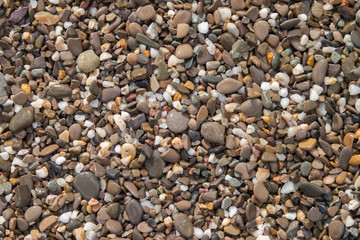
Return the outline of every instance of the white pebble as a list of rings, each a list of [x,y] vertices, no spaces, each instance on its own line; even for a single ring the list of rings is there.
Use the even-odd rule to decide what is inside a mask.
[[[229,209],[229,215],[231,219],[233,217],[237,214],[238,210],[237,212],[237,207],[235,206],[230,206]]]
[[[10,156],[8,152],[2,152],[1,154],[0,152],[0,156],[3,160],[7,161],[5,160],[9,160],[9,156]]]
[[[305,14],[299,14],[298,17],[302,22],[307,21],[308,16]]]
[[[288,84],[290,80],[290,78],[287,73],[279,72],[281,73],[277,73],[275,76],[275,79],[280,82],[286,84]]]
[[[298,64],[295,66],[296,67],[292,69],[292,73],[295,75],[298,75],[303,73],[304,71],[303,66],[301,64]]]
[[[282,98],[280,101],[280,103],[284,110],[285,109],[286,109],[290,102],[289,98]]]
[[[48,175],[48,171],[46,167],[45,166],[39,169],[36,169],[36,175],[41,178],[46,178]]]
[[[323,7],[324,10],[327,11],[332,10],[333,9],[333,5],[329,3],[326,3]]]
[[[209,27],[208,22],[203,22],[199,24],[198,25],[198,31],[203,34],[204,34],[208,33],[209,29]]]
[[[309,99],[312,101],[317,101],[319,99],[319,95],[314,89],[310,89],[310,94]]]
[[[360,112],[360,99],[357,99],[355,103],[355,106],[356,110]]]
[[[261,86],[262,90],[267,91],[271,90],[271,84],[268,82],[262,82]]]
[[[204,234],[201,228],[194,227],[194,235],[197,239],[201,239]]]
[[[348,227],[352,227],[353,226],[355,222],[353,218],[349,215],[346,219],[345,222],[345,226]]]
[[[259,12],[259,16],[263,19],[265,19],[268,15],[270,11],[270,9],[268,8],[262,8]]]
[[[229,19],[231,18],[231,9],[227,7],[219,7],[217,11],[219,12],[219,15],[222,22],[224,22]]]
[[[58,157],[57,157],[55,161],[56,164],[58,165],[62,165],[66,160],[66,158],[62,156]]]
[[[87,231],[94,231],[96,227],[96,224],[95,224],[91,222],[87,222],[84,226],[84,230]]]
[[[349,91],[350,95],[358,95],[360,92],[360,87],[355,84],[351,84],[349,87]]]
[[[305,97],[298,94],[292,94],[290,97],[291,100],[297,103],[299,103],[303,101]]]
[[[305,45],[308,43],[308,39],[309,40],[307,35],[303,34],[301,38],[300,39],[300,44],[304,46]]]
[[[64,178],[60,178],[56,180],[57,185],[61,186],[59,187],[64,187],[66,184],[66,182]]]
[[[284,215],[286,219],[287,218],[289,220],[295,220],[296,218],[296,214],[297,216],[296,212],[290,212]]]
[[[281,97],[287,97],[288,93],[288,89],[286,88],[281,88],[278,93]]]
[[[70,220],[70,216],[71,218],[72,212],[70,211],[65,213],[64,213],[61,215],[60,216],[58,220],[63,223],[68,223]]]
[[[80,163],[78,163],[75,168],[75,172],[78,173],[79,173],[83,170],[84,166],[84,164]]]
[[[281,190],[281,194],[288,194],[296,191],[295,187],[293,182],[289,181],[290,182],[286,182],[282,188]]]

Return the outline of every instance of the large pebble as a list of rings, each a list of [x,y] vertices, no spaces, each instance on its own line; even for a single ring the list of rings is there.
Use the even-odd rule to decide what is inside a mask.
[[[123,228],[120,222],[112,219],[111,219],[107,220],[107,221],[105,225],[107,230],[112,233],[116,235],[118,235],[122,234],[123,230]]]
[[[180,133],[184,131],[188,128],[189,117],[187,115],[180,112],[174,109],[167,114],[166,120],[168,127],[172,132],[176,133]]]
[[[192,223],[186,214],[181,213],[177,213],[174,217],[174,226],[177,231],[183,236],[189,238],[190,238],[193,236],[194,232],[194,228]]]
[[[345,228],[345,227],[342,221],[338,220],[335,220],[331,222],[328,227],[329,234],[332,239],[337,240],[341,239],[341,238],[343,235]]]
[[[328,69],[328,61],[325,59],[323,59],[319,61],[315,64],[312,74],[312,80],[313,80],[315,84],[320,85],[323,83]]]
[[[193,53],[193,49],[190,44],[182,44],[177,47],[175,52],[175,56],[180,59],[186,59],[192,57]]]
[[[205,122],[207,123],[203,123],[201,127],[201,134],[208,142],[220,145],[222,145],[226,142],[224,142],[225,130],[225,126],[222,125],[216,122]]]
[[[157,151],[153,151],[152,157],[147,159],[145,162],[145,167],[148,172],[149,176],[153,178],[161,178],[163,174],[163,169],[164,169],[166,164],[165,163],[162,159],[160,154],[159,151],[155,150]]]
[[[153,19],[155,15],[155,10],[153,6],[149,4],[149,5],[144,6],[139,8],[136,15],[140,20],[145,21]]]
[[[237,92],[242,86],[242,82],[238,81],[235,79],[229,78],[225,78],[217,84],[216,88],[220,93],[225,94],[229,94]]]
[[[27,220],[29,222],[33,222],[35,221],[41,216],[42,212],[42,208],[39,206],[33,206],[29,207],[25,212],[24,215],[25,220]]]
[[[266,202],[269,196],[269,192],[265,186],[263,181],[258,181],[254,186],[254,194],[256,198],[257,199],[262,202]]]
[[[339,167],[344,170],[347,170],[349,166],[349,161],[351,158],[353,154],[353,149],[351,147],[347,146],[341,150],[338,160]]]
[[[134,199],[131,199],[127,204],[125,208],[126,214],[127,214],[130,221],[133,225],[135,225],[139,224],[142,220],[144,212],[143,211],[142,207],[139,202]]]
[[[73,184],[75,188],[81,195],[84,199],[89,200],[92,198],[97,198],[100,191],[100,185],[93,173],[89,172],[82,172],[78,174],[77,174],[74,179]]]
[[[9,125],[9,129],[14,133],[16,133],[27,128],[31,126],[34,121],[34,109],[31,107],[25,107],[27,108],[23,108],[16,114],[12,118]]]
[[[299,188],[301,192],[310,197],[318,197],[322,196],[325,192],[325,190],[321,187],[313,183],[300,183]]]
[[[84,52],[83,52],[78,56],[77,60],[77,64],[79,68],[82,72],[88,73],[94,71],[100,64],[100,59],[93,50],[88,50]]]
[[[64,84],[55,84],[57,85],[52,85],[49,89],[47,93],[48,96],[51,96],[56,98],[59,99],[71,96],[72,92],[71,88],[68,85]]]
[[[261,114],[263,106],[261,100],[257,99],[251,99],[247,100],[240,105],[240,111],[244,114],[249,117],[256,116],[260,114]]]
[[[41,24],[45,24],[49,26],[53,25],[60,21],[60,17],[56,15],[54,15],[48,12],[41,11],[36,13],[35,12],[34,18]]]
[[[267,36],[269,32],[269,26],[267,22],[263,20],[258,20],[254,25],[254,32],[257,38],[262,42]]]

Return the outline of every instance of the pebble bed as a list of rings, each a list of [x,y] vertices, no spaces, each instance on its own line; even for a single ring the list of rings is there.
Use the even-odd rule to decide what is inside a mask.
[[[262,240],[289,239],[334,240],[359,238],[360,218],[360,115],[360,2],[353,0],[294,1],[290,0],[186,0],[182,1],[144,0],[0,0],[0,239],[38,240],[53,239],[97,240],[122,239],[143,240],[219,239]]]

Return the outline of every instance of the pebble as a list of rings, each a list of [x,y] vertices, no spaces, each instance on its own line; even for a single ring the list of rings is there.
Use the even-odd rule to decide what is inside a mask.
[[[177,47],[175,52],[175,56],[180,59],[185,59],[190,58],[193,54],[193,49],[190,44],[182,44]]]
[[[269,196],[269,192],[262,181],[258,181],[254,186],[254,194],[256,198],[257,199],[261,202],[266,202],[268,200]]]
[[[190,120],[188,116],[174,109],[168,113],[168,114],[166,118],[166,122],[168,126],[169,130],[170,130],[175,133],[180,133],[185,131],[188,127],[189,120]]]
[[[45,24],[49,26],[54,25],[60,21],[60,17],[56,15],[54,15],[48,12],[41,11],[36,13],[35,12],[34,18],[41,24]]]
[[[42,208],[39,206],[32,206],[28,208],[25,212],[24,216],[25,220],[29,222],[29,223],[32,222],[36,221],[41,215],[42,213]]]
[[[177,30],[177,38],[183,38],[188,35],[190,27],[188,24],[184,23],[180,23],[179,25],[178,23]]]
[[[245,115],[248,117],[251,117],[259,115],[262,111],[263,105],[261,101],[262,100],[256,99],[250,99],[248,100],[247,100],[240,105],[240,111]]]
[[[267,22],[263,20],[258,20],[260,21],[255,22],[254,27],[254,32],[256,36],[260,41],[260,42],[264,41],[267,36],[268,36],[269,30],[269,26]]]
[[[14,133],[20,132],[20,131],[25,129],[31,126],[34,121],[34,109],[31,107],[25,107],[27,108],[23,108],[17,113],[12,117],[9,125],[9,129]]]
[[[192,223],[189,219],[186,214],[180,213],[178,213],[173,216],[174,221],[174,226],[177,231],[183,236],[189,238],[193,236],[194,234],[194,228]]]
[[[177,163],[180,159],[180,154],[175,150],[171,148],[169,148],[169,149],[165,151],[161,154],[161,158],[165,161],[171,163]]]
[[[231,78],[225,78],[216,85],[216,88],[220,93],[225,94],[229,94],[237,92],[242,86],[242,84],[241,82]]]
[[[88,50],[83,52],[78,56],[77,60],[77,64],[79,68],[82,72],[88,73],[94,71],[100,64],[100,59],[93,50]]]
[[[334,220],[329,224],[328,229],[330,237],[335,240],[341,239],[344,233],[345,228],[343,223],[339,220]]]
[[[160,178],[163,174],[163,170],[165,167],[165,163],[162,159],[160,153],[157,151],[153,151],[152,157],[146,160],[145,163],[145,167],[148,172],[150,177],[156,178]]]
[[[93,173],[89,172],[81,172],[75,176],[73,183],[75,188],[81,195],[84,199],[88,200],[92,198],[97,198],[100,191],[100,185]]]
[[[15,205],[18,207],[24,207],[30,204],[31,200],[31,194],[29,189],[27,185],[20,185],[15,188]]]
[[[312,78],[315,84],[320,85],[323,83],[328,69],[328,61],[325,59],[321,59],[323,60],[318,61],[315,65],[313,69]]]
[[[322,196],[325,192],[325,190],[321,187],[315,184],[311,183],[300,183],[299,188],[301,192],[310,197],[318,197]]]
[[[58,99],[69,97],[72,95],[72,91],[70,87],[67,85],[63,84],[60,84],[56,85],[52,85],[49,89],[47,93],[49,97],[50,96],[57,98]]]
[[[349,162],[353,154],[353,152],[352,148],[347,146],[348,147],[345,147],[341,150],[338,161],[339,167],[344,170],[347,170],[349,165]]]
[[[49,215],[51,216],[47,216],[47,217],[42,219],[39,225],[39,230],[42,232],[46,231],[48,229],[54,224],[56,223],[58,217],[54,215]]]
[[[116,235],[121,235],[123,232],[123,228],[120,222],[112,219],[108,219],[110,220],[107,220],[105,226],[107,230],[111,233],[115,234]]]
[[[131,199],[127,204],[125,208],[126,214],[128,215],[130,222],[134,225],[135,225],[139,224],[142,220],[144,213],[142,208],[139,202],[138,203],[135,199]]]
[[[155,16],[155,10],[153,6],[149,4],[150,5],[143,6],[139,8],[137,12],[137,16],[140,20],[145,21],[153,19]]]
[[[209,142],[215,144],[222,145],[226,142],[224,142],[225,132],[225,127],[222,125],[218,123],[214,122],[206,122],[201,125],[201,135]]]

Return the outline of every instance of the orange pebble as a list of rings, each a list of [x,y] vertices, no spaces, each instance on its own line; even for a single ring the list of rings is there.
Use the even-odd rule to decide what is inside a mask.
[[[59,73],[59,79],[63,79],[66,75],[66,74],[65,70],[60,70]]]
[[[269,124],[270,122],[270,116],[262,116],[261,119],[265,122]]]
[[[330,163],[334,168],[338,168],[339,166],[339,164],[333,161],[330,161]]]
[[[360,128],[358,129],[357,130],[354,135],[356,137],[354,138],[359,138],[360,136]]]
[[[24,93],[29,94],[31,90],[30,86],[28,85],[30,84],[22,84],[21,87],[21,89]]]
[[[125,39],[120,39],[120,45],[125,51],[127,48],[127,44]]]
[[[181,100],[181,93],[177,92],[176,92],[173,98],[174,101],[177,101]]]
[[[145,50],[144,53],[145,55],[149,57],[150,55],[150,51],[149,50]]]
[[[270,64],[272,59],[273,58],[274,54],[273,52],[269,52],[267,55],[267,59]]]
[[[191,81],[188,81],[183,85],[190,90],[194,90],[195,86],[194,85]]]
[[[202,85],[199,85],[197,89],[197,91],[204,91],[205,89],[206,88]]]
[[[314,66],[314,56],[312,55],[308,58],[307,63],[307,65],[312,66]]]
[[[346,146],[352,147],[353,146],[353,142],[355,137],[353,133],[348,133],[344,136],[343,140],[343,144]]]

